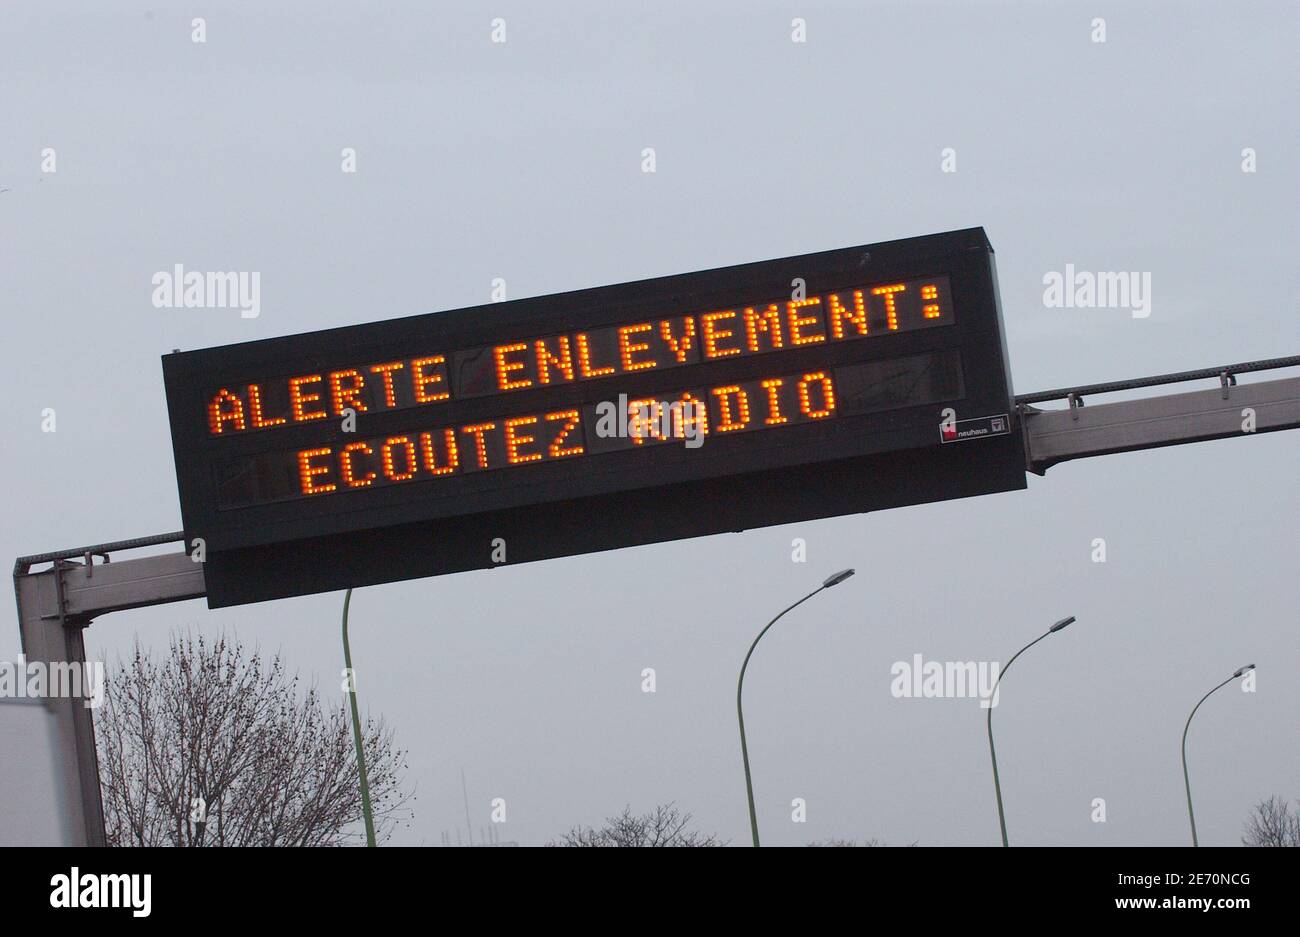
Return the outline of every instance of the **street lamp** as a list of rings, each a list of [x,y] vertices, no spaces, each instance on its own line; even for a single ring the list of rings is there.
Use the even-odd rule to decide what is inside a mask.
[[[355,676],[352,666],[348,633],[349,610],[352,588],[348,588],[345,595],[342,619],[342,634],[346,673],[348,684],[352,718],[354,741],[359,772],[360,788],[367,843],[370,848],[377,845],[375,834],[371,799],[369,789],[361,727],[359,717]]]
[[[1193,810],[1186,756],[1186,740],[1192,718],[1203,702],[1216,691],[1235,679],[1239,678],[1249,671],[1255,669],[1255,664],[1249,664],[1237,670],[1229,679],[1217,685],[1200,699],[1189,715],[1182,738],[1182,759],[1189,816],[1194,848],[1199,846]]]
[[[840,583],[854,575],[854,569],[845,569],[830,576],[816,589],[779,613],[757,635],[744,659],[739,677],[737,691],[737,709],[743,759],[753,846],[759,847],[760,843],[745,732],[742,703],[743,682],[747,665],[759,641],[770,628],[785,614],[822,591]]]
[[[1000,681],[1020,654],[1048,636],[1062,630],[1076,620],[1074,615],[1055,622],[1047,631],[1018,651],[1001,671],[994,685],[988,704],[987,728],[994,780],[1002,842],[1003,847],[1009,846],[995,750],[991,724],[991,718]]]

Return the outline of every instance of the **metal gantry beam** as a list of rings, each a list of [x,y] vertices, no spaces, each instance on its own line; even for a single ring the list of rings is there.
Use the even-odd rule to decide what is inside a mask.
[[[1290,429],[1300,428],[1300,377],[1237,385],[1225,381],[1220,388],[1172,394],[1084,407],[1081,395],[1066,396],[1070,403],[1065,409],[1041,410],[1023,402],[1017,406],[1026,443],[1027,469],[1040,475],[1059,462],[1103,455]]]
[[[202,597],[205,593],[202,565],[183,552],[111,562],[110,551],[169,543],[184,539],[179,533],[18,558],[13,569],[22,652],[28,662],[85,664],[83,631],[95,617],[105,613]],[[61,802],[80,807],[66,825],[72,845],[106,845],[106,837],[92,712],[82,699],[46,697],[43,704],[56,716],[56,782]],[[31,566],[52,562],[52,567],[32,573]]]
[[[1205,379],[1219,379],[1225,383],[1235,383],[1235,376],[1240,374],[1294,367],[1300,367],[1300,355],[1257,360],[1194,370],[1038,392],[1015,396],[1016,404],[1030,404],[1068,398],[1080,398],[1093,395]]]

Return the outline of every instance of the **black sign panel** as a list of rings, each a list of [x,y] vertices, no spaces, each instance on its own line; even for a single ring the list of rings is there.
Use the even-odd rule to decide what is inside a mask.
[[[1012,412],[991,247],[980,228],[166,356],[163,362],[185,532],[205,545],[208,604],[213,607],[471,569],[553,557],[1025,487],[1019,433],[984,433],[972,446],[942,446],[953,424]]]

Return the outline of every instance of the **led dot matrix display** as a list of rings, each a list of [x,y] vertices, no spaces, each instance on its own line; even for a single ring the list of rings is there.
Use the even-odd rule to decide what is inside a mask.
[[[186,537],[205,539],[209,601],[213,606],[491,565],[484,544],[507,535],[517,562],[1023,486],[1023,460],[1012,435],[957,452],[939,445],[941,413],[950,407],[962,418],[1010,412],[1010,392],[990,246],[981,229],[962,231],[164,356],[163,363]]]

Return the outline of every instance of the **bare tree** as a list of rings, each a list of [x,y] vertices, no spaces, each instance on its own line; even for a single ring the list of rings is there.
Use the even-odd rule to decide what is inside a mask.
[[[1242,838],[1242,845],[1260,847],[1300,847],[1300,809],[1293,811],[1287,801],[1277,796],[1272,796],[1255,805],[1245,824],[1245,834]]]
[[[855,839],[834,837],[824,840],[807,843],[808,847],[887,847],[889,844],[874,838],[864,839],[861,843]],[[916,846],[917,842],[911,842],[908,846]]]
[[[298,846],[343,845],[360,841],[361,800],[351,723],[343,705],[327,706],[313,685],[300,695],[298,675],[288,675],[279,655],[269,661],[222,636],[210,644],[203,637],[174,636],[161,662],[136,645],[131,661],[119,661],[107,682],[105,703],[95,719],[107,838],[111,846]],[[410,818],[409,795],[402,787],[406,753],[394,747],[391,730],[381,721],[365,720],[363,740],[377,833],[386,839],[397,822]]]
[[[714,834],[705,835],[688,827],[693,815],[681,811],[672,801],[642,815],[632,815],[629,805],[616,817],[607,818],[602,828],[575,826],[557,840],[549,841],[548,846],[577,847],[712,847],[724,845]]]

